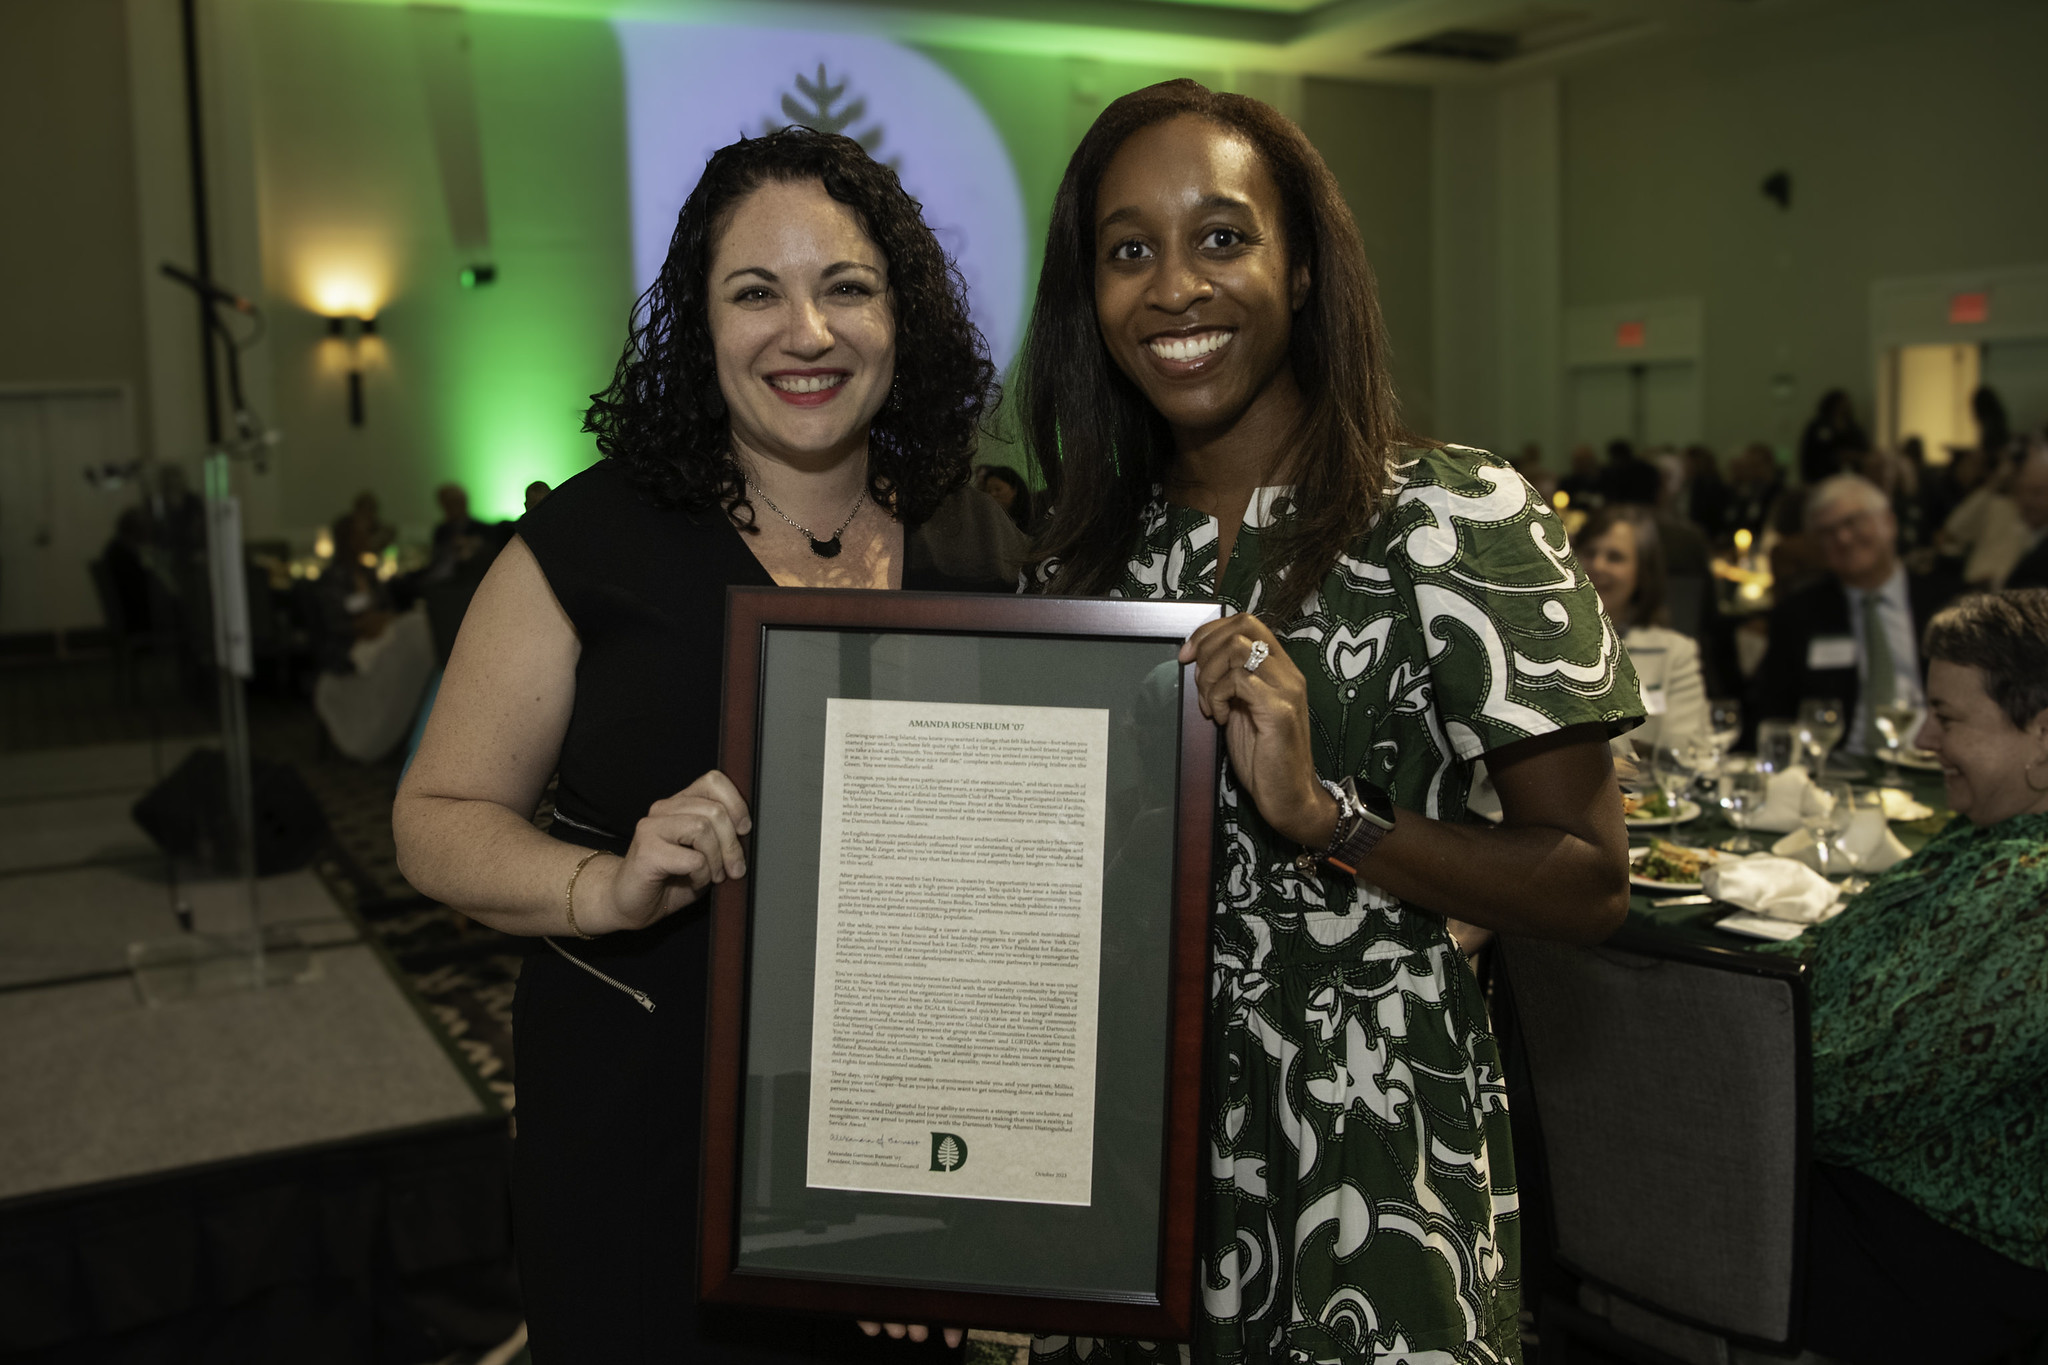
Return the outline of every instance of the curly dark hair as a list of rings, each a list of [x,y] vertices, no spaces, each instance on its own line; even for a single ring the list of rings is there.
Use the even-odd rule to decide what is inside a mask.
[[[708,321],[708,278],[712,251],[741,200],[766,183],[817,181],[832,198],[851,207],[888,262],[890,296],[896,323],[896,385],[869,428],[869,492],[908,526],[927,520],[942,500],[966,482],[982,424],[1000,402],[995,371],[984,340],[969,318],[963,280],[892,170],[875,161],[851,138],[794,126],[726,146],[713,154],[683,207],[658,279],[636,303],[629,337],[610,387],[593,396],[583,424],[605,457],[618,461],[632,481],[655,502],[698,511],[720,506],[747,528],[755,524],[743,473],[733,450]]]
[[[1096,203],[1101,180],[1116,152],[1138,131],[1181,115],[1196,114],[1244,138],[1258,150],[1281,195],[1288,259],[1310,266],[1311,295],[1294,319],[1288,353],[1306,408],[1294,437],[1294,513],[1278,530],[1266,554],[1263,616],[1286,620],[1296,612],[1382,503],[1390,457],[1400,447],[1433,444],[1403,426],[1388,367],[1389,350],[1373,277],[1356,225],[1331,171],[1300,129],[1268,104],[1179,78],[1126,94],[1105,108],[1072,156],[1054,203],[1037,297],[1017,371],[1019,408],[1030,453],[1044,474],[1054,512],[1033,553],[1060,566],[1048,590],[1080,596],[1107,592],[1122,573],[1153,485],[1164,480],[1176,447],[1164,421],[1108,354],[1095,313]]]

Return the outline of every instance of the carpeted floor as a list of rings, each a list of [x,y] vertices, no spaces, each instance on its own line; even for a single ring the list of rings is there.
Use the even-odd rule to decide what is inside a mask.
[[[399,873],[389,815],[400,771],[398,759],[367,766],[322,750],[315,735],[314,753],[292,759],[327,817],[332,838],[314,866],[338,899],[361,919],[366,934],[390,954],[453,1049],[509,1113],[515,1105],[511,1007],[520,966],[533,944],[492,930],[417,894]],[[274,759],[290,740],[274,723],[257,742]]]
[[[491,930],[415,894],[398,872],[390,823],[391,803],[400,771],[398,758],[368,766],[340,756],[326,742],[309,702],[292,692],[255,687],[248,694],[252,745],[258,758],[290,764],[304,780],[327,818],[331,838],[316,857],[313,869],[341,905],[360,920],[365,935],[394,961],[457,1058],[510,1112],[515,1101],[510,1007],[526,943]],[[182,686],[170,658],[144,659],[123,679],[110,655],[76,658],[9,659],[0,664],[0,753],[47,755],[52,796],[67,778],[66,752],[127,741],[160,741],[160,764],[166,772],[193,743],[218,743],[210,708]],[[38,807],[29,801],[13,807],[16,820],[32,818]],[[136,831],[134,853],[148,860],[148,842]],[[64,830],[36,842],[56,847]]]

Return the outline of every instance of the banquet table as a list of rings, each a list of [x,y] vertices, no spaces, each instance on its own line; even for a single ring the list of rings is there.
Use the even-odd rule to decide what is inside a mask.
[[[1726,903],[1679,905],[1657,904],[1684,896],[1685,892],[1645,890],[1633,887],[1628,920],[1632,927],[1667,933],[1695,942],[1726,948],[1754,948],[1766,941],[1718,929],[1715,922],[1738,909]],[[1895,776],[1876,759],[1855,759],[1867,772],[1860,778],[1830,767],[1827,779],[1849,781],[1854,788],[1892,786],[1906,791],[1935,813],[1918,821],[1891,821],[1890,829],[1906,847],[1916,851],[1951,821],[1953,813],[1947,805],[1940,772],[1901,767]],[[1703,806],[1703,815],[1676,828],[1630,826],[1631,849],[1646,845],[1659,836],[1682,846],[1716,848],[1737,835],[1748,832],[1757,852],[1766,851],[1782,834],[1740,830],[1729,822],[1702,792],[1692,796]]]

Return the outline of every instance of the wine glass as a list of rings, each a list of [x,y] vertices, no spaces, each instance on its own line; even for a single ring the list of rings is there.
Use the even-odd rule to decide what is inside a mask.
[[[1763,772],[1774,774],[1786,772],[1802,761],[1803,755],[1797,727],[1790,720],[1765,720],[1759,724],[1756,743],[1756,763]]]
[[[1696,781],[1711,767],[1713,756],[1710,746],[1700,740],[1657,745],[1652,760],[1653,776],[1672,813],[1674,839],[1687,819],[1683,804]]]
[[[1732,852],[1750,853],[1756,847],[1742,822],[1749,814],[1762,808],[1768,796],[1768,773],[1753,759],[1726,759],[1720,766],[1718,774],[1718,803],[1730,824],[1741,832],[1724,842],[1722,848]]]
[[[1708,720],[1709,738],[1719,756],[1724,756],[1732,750],[1740,737],[1742,726],[1742,714],[1740,704],[1732,698],[1708,701]]]
[[[1848,783],[1839,781],[1817,782],[1802,804],[1801,823],[1814,840],[1819,869],[1824,876],[1833,876],[1830,865],[1834,854],[1843,852],[1838,841],[1847,833],[1854,816],[1854,796]]]
[[[1839,698],[1808,698],[1801,700],[1798,721],[1802,744],[1814,753],[1813,774],[1816,780],[1823,776],[1829,754],[1840,742],[1846,729],[1846,714]]]
[[[1872,717],[1873,724],[1883,744],[1882,755],[1892,782],[1900,782],[1899,761],[1901,752],[1908,746],[1910,738],[1918,728],[1920,707],[1905,701],[1895,701],[1875,708]]]

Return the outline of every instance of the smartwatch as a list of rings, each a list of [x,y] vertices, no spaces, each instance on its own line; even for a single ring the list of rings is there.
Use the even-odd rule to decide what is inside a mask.
[[[1339,782],[1322,781],[1338,803],[1338,819],[1329,846],[1319,854],[1305,850],[1295,861],[1303,872],[1313,871],[1318,862],[1325,863],[1343,873],[1355,877],[1364,858],[1395,825],[1396,811],[1389,794],[1382,788],[1347,776]]]

